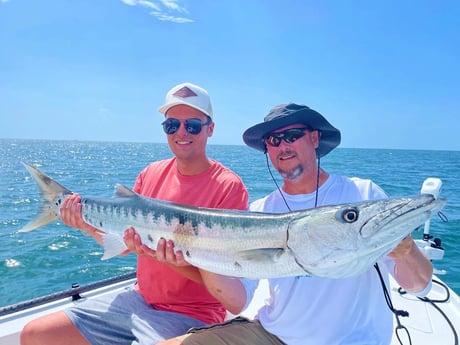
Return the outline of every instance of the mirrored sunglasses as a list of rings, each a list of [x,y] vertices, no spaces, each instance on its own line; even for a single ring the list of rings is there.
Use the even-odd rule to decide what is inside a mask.
[[[278,147],[281,143],[282,140],[289,144],[293,143],[298,139],[304,136],[305,132],[309,128],[293,128],[281,132],[273,133],[272,133],[265,139],[267,144],[274,147]]]
[[[197,118],[191,118],[193,119],[188,119],[183,122],[186,131],[192,135],[196,135],[200,133],[202,129],[202,127],[208,125],[212,122],[209,117],[206,122],[201,122],[201,120]],[[169,135],[176,133],[179,129],[182,122],[181,120],[174,118],[167,118],[162,124],[164,132]]]

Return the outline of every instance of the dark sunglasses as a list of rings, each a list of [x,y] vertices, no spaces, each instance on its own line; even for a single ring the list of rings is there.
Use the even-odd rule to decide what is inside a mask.
[[[188,119],[183,121],[186,131],[192,135],[196,135],[200,133],[202,129],[202,127],[208,125],[213,121],[208,117],[207,121],[203,123],[200,119],[196,118]],[[164,132],[169,135],[176,133],[179,129],[182,122],[178,119],[174,118],[167,118],[162,124]]]
[[[274,147],[278,147],[281,143],[282,140],[289,144],[293,143],[298,139],[304,136],[305,132],[309,128],[293,128],[284,131],[275,133],[271,133],[265,140],[267,144]]]

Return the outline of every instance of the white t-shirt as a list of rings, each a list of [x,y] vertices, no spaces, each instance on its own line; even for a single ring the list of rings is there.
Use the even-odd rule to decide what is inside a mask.
[[[361,275],[344,279],[328,279],[309,276],[269,279],[270,299],[267,304],[260,309],[256,317],[267,331],[277,336],[284,342],[290,345],[311,344],[317,345],[374,344],[389,344],[392,336],[392,314],[385,300],[380,280],[375,268],[371,267]],[[330,175],[327,181],[318,190],[318,206],[382,199],[387,197],[381,188],[369,180]],[[251,203],[250,211],[269,212],[285,212],[289,210],[277,189],[267,196]],[[315,204],[315,193],[299,195],[290,195],[282,192],[291,210],[312,208]],[[388,287],[388,273],[393,274],[394,263],[390,258],[386,257],[379,261],[379,267]],[[253,295],[256,282],[243,279],[250,300]]]

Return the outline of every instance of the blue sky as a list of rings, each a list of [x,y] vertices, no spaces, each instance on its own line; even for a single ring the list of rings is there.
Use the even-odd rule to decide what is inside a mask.
[[[205,87],[212,96],[216,125],[210,144],[243,144],[241,134],[248,127],[261,121],[272,106],[292,101],[305,104],[320,112],[342,131],[343,147],[460,150],[460,1],[388,1],[228,0],[46,0],[42,1],[0,0],[0,138],[72,139],[106,141],[167,142],[159,124],[163,118],[157,111],[170,87],[187,80]]]

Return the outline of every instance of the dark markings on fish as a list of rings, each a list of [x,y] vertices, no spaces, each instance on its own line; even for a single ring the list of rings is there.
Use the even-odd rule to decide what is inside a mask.
[[[191,229],[194,235],[197,236],[199,235],[199,231],[197,226],[192,226],[192,229]]]
[[[132,212],[130,212],[133,217],[136,217],[137,216],[137,212],[136,214],[137,210],[134,208],[130,208],[130,211]]]
[[[188,217],[183,213],[178,213],[174,214],[174,217],[178,219],[179,223],[179,224],[184,225],[188,223],[191,223],[192,227],[194,227],[198,224],[194,224],[194,222]]]
[[[189,258],[191,258],[191,253],[187,250],[185,253],[185,255]]]
[[[254,226],[254,219],[250,217],[246,218],[242,218],[238,210],[234,213],[226,211],[225,217],[220,217],[216,225],[216,220],[213,216],[214,211],[204,208],[197,208],[195,212],[184,212],[183,205],[169,204],[167,208],[160,205],[155,205],[155,207],[163,207],[157,214],[162,216],[167,223],[179,222],[181,224],[187,224],[190,235],[195,235],[199,236],[199,226],[203,225],[204,227],[211,228],[215,227],[217,225],[219,226],[224,229],[233,227],[236,221],[241,229],[248,229]],[[152,215],[156,218],[159,216]]]
[[[235,260],[234,265],[237,269],[241,269],[242,268],[241,263],[240,265],[238,261],[236,261]]]
[[[178,222],[179,224],[185,226],[181,229],[187,229],[187,234],[194,235],[199,235],[198,229],[198,225],[203,222],[203,217],[199,214],[191,215],[184,212],[183,209],[177,206],[171,209],[165,209],[163,215],[165,218],[166,222]],[[210,227],[216,224],[206,224]],[[208,219],[205,216],[204,219]]]
[[[153,243],[154,241],[153,237],[149,234],[148,235],[148,240]]]

